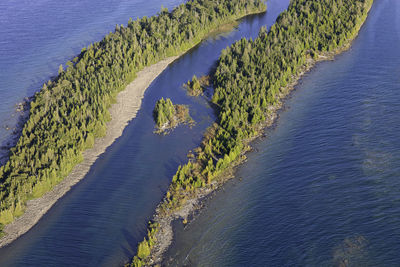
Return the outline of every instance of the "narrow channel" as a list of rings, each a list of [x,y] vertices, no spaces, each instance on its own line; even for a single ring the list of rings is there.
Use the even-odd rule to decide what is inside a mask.
[[[255,151],[249,154],[248,161],[236,170],[236,178],[207,201],[207,207],[185,228],[178,222],[175,227],[177,231],[174,244],[168,254],[166,265],[179,266],[398,266],[400,259],[400,144],[399,140],[400,124],[400,15],[400,2],[396,0],[381,0],[374,3],[369,16],[350,50],[336,57],[335,61],[320,63],[302,79],[288,100],[275,127],[266,132],[267,137],[253,143]]]
[[[124,264],[135,254],[136,246],[145,236],[147,223],[164,194],[179,165],[185,162],[187,153],[199,145],[205,130],[215,120],[214,111],[209,105],[206,98],[191,98],[181,86],[195,74],[199,76],[209,73],[223,49],[243,37],[255,38],[262,26],[272,24],[280,13],[288,6],[289,0],[269,0],[267,13],[248,17],[242,20],[236,28],[227,32],[215,34],[193,49],[168,67],[152,84],[146,92],[141,109],[135,118],[125,130],[123,135],[97,160],[84,180],[79,183],[48,212],[34,228],[7,247],[0,249],[0,266],[70,266],[72,262],[74,266],[116,266]],[[167,136],[153,135],[154,125],[152,114],[155,102],[162,97],[170,97],[175,104],[189,104],[191,115],[197,124],[192,128],[183,125]]]

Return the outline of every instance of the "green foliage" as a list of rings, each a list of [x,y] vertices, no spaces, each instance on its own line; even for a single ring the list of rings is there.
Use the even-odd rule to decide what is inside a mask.
[[[354,38],[365,19],[374,0],[292,0],[287,10],[281,14],[268,33],[265,27],[261,29],[258,37],[254,41],[243,39],[222,51],[216,70],[212,78],[215,90],[212,100],[218,107],[218,120],[205,134],[201,146],[195,150],[196,156],[191,158],[187,164],[179,167],[177,172],[173,178],[170,188],[161,207],[165,213],[179,208],[186,200],[186,196],[198,188],[211,183],[218,175],[243,158],[242,153],[248,149],[247,142],[257,135],[257,130],[268,115],[270,107],[276,104],[286,93],[285,86],[297,78],[307,65],[320,56],[337,52],[345,46]]]
[[[4,227],[4,226],[0,224],[0,238],[1,238],[5,235],[3,231]]]
[[[155,108],[153,112],[154,119],[156,123],[157,127],[161,128],[166,126],[167,125],[171,124],[174,119],[176,111],[174,106],[171,100],[168,97],[165,101],[163,97],[162,99],[158,100],[155,106]]]
[[[302,0],[293,0],[287,10],[281,14],[268,34],[266,28],[262,28],[258,36],[254,41],[243,39],[222,51],[216,70],[212,78],[215,90],[212,100],[218,107],[218,123],[209,129],[197,153],[196,160],[180,167],[173,179],[172,190],[179,188],[191,190],[201,184],[208,184],[232,163],[240,159],[242,151],[245,147],[246,141],[256,136],[259,125],[263,123],[268,115],[269,107],[275,104],[285,92],[281,90],[303,71],[304,67],[311,62],[311,58],[328,53],[333,53],[354,37],[363,22],[372,3],[371,0],[332,1]],[[198,79],[194,77],[192,84],[197,83]]]
[[[189,108],[184,105],[174,105],[168,97],[165,101],[163,97],[162,99],[158,100],[156,104],[153,112],[153,116],[156,123],[156,127],[158,128],[157,133],[162,133],[162,132],[166,133],[166,131],[171,129],[175,127],[181,123],[193,123],[193,121],[189,114]]]
[[[187,88],[189,96],[198,96],[202,94],[203,93],[203,89],[200,82],[197,78],[195,74],[192,78],[192,80],[187,82],[187,84],[185,84],[185,87]]]
[[[130,266],[133,267],[140,267],[144,266],[144,262],[140,260],[138,256],[135,256],[133,259],[133,260]]]
[[[144,259],[148,256],[150,255],[150,249],[148,241],[145,238],[144,241],[140,243],[138,247],[138,251],[137,254],[138,258]]]
[[[22,134],[16,146],[11,149],[8,162],[0,168],[0,223],[8,224],[19,214],[18,206],[23,207],[28,199],[42,195],[63,179],[82,158],[82,151],[94,145],[94,138],[104,136],[106,132],[106,124],[110,119],[108,108],[115,100],[116,94],[135,78],[136,73],[145,67],[168,57],[178,55],[199,43],[209,32],[219,26],[248,14],[264,10],[265,6],[261,0],[233,0],[227,1],[217,0],[191,0],[169,12],[165,8],[156,16],[129,21],[127,26],[117,26],[114,32],[107,35],[103,40],[83,49],[78,57],[67,63],[65,69],[60,65],[58,77],[44,84],[42,90],[36,94],[31,104],[30,115],[22,130]]]
[[[145,265],[145,261],[148,256],[150,255],[151,249],[153,247],[154,243],[156,240],[156,235],[159,230],[159,225],[156,223],[149,222],[148,239],[144,238],[144,240],[138,245],[137,254],[133,259],[130,265],[128,266],[133,267],[140,267]]]
[[[197,96],[202,95],[207,86],[210,86],[210,77],[208,76],[203,76],[199,78],[195,75],[191,78],[193,79],[189,81],[183,86],[188,90],[188,95],[193,96]]]
[[[195,75],[194,75],[192,79],[192,84],[191,82],[193,90],[198,91],[196,90],[201,90],[201,86],[200,82]]]

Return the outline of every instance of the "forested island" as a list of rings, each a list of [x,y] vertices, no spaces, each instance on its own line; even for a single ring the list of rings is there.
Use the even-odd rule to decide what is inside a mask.
[[[196,75],[194,75],[191,80],[184,84],[184,88],[186,88],[189,96],[199,96],[203,94],[206,87],[210,86],[210,77],[208,76],[203,76],[199,78],[198,79]]]
[[[160,258],[168,245],[164,235],[173,220],[185,216],[181,210],[186,204],[204,196],[204,192],[209,192],[223,182],[228,170],[240,163],[249,147],[249,142],[259,135],[264,128],[272,123],[284,97],[292,90],[295,82],[319,60],[325,60],[348,48],[364,22],[374,0],[325,1],[315,0],[292,0],[288,9],[280,15],[269,31],[263,27],[255,40],[242,39],[223,51],[218,61],[217,67],[211,78],[215,91],[211,101],[217,106],[218,120],[207,131],[201,144],[186,164],[180,167],[175,175],[163,201],[159,206],[149,229],[147,238],[139,244],[138,252],[129,266],[139,266],[160,264]]]
[[[41,197],[66,177],[77,164],[83,160],[82,152],[94,145],[95,138],[104,136],[106,132],[106,123],[111,119],[108,109],[115,101],[117,94],[133,81],[140,70],[168,57],[179,55],[196,45],[212,31],[223,25],[250,14],[264,12],[266,7],[262,0],[241,0],[220,1],[210,0],[193,0],[179,6],[170,12],[164,8],[155,16],[129,21],[126,27],[117,25],[114,32],[109,34],[102,40],[83,49],[79,55],[66,63],[66,69],[60,66],[58,76],[46,82],[30,103],[30,111],[29,118],[24,125],[18,142],[10,151],[8,160],[0,169],[1,188],[0,193],[0,228],[24,213],[26,202],[31,199]]]
[[[184,105],[177,105],[179,104],[174,105],[171,100],[172,99],[166,98],[168,99],[161,98],[156,104],[153,112],[153,116],[156,124],[156,129],[157,127],[156,133],[163,133],[165,134],[180,124],[184,123],[193,124],[194,122],[192,118],[190,117],[189,110],[188,106]]]

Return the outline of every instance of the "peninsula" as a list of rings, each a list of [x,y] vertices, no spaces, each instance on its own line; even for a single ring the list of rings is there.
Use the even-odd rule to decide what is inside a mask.
[[[1,234],[5,235],[0,241],[0,246],[6,245],[30,229],[53,204],[60,197],[73,185],[83,178],[93,162],[121,133],[125,125],[134,117],[140,105],[144,91],[155,77],[170,63],[182,54],[199,43],[211,32],[226,24],[250,14],[264,12],[266,8],[265,4],[260,0],[247,1],[243,0],[217,1],[207,0],[199,1],[193,0],[179,6],[170,12],[164,8],[155,16],[129,21],[126,27],[117,25],[114,32],[107,35],[103,40],[83,49],[79,55],[66,64],[67,68],[60,67],[58,76],[44,84],[41,90],[36,93],[30,104],[30,113],[16,146],[10,149],[9,159],[0,169],[1,188],[0,193],[0,228],[5,227]],[[123,100],[117,95],[121,92],[131,97]],[[131,90],[123,91],[128,86]]]
[[[348,48],[363,24],[374,0],[325,1],[315,0],[292,0],[287,11],[283,12],[269,31],[263,27],[255,41],[243,39],[222,51],[216,69],[211,78],[215,89],[212,101],[217,107],[218,118],[215,124],[206,131],[201,147],[195,149],[195,156],[190,158],[187,164],[179,167],[175,175],[163,201],[158,207],[149,228],[148,235],[138,246],[138,252],[129,266],[152,266],[162,264],[163,255],[171,243],[173,234],[171,224],[173,220],[180,219],[186,222],[190,214],[199,206],[201,199],[224,183],[232,175],[232,168],[245,159],[245,153],[250,149],[249,142],[260,135],[265,127],[271,125],[275,119],[284,99],[294,87],[299,78],[318,61],[329,59]]]

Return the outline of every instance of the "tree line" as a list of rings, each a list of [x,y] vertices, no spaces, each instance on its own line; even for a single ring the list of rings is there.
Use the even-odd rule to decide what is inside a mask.
[[[239,162],[248,147],[248,141],[255,137],[271,111],[271,107],[277,104],[287,92],[286,86],[300,75],[302,71],[319,57],[336,53],[351,43],[365,20],[373,0],[292,0],[287,10],[282,13],[268,32],[265,27],[260,30],[258,37],[254,40],[242,39],[221,52],[215,73],[211,76],[215,90],[211,101],[217,106],[218,118],[216,123],[207,130],[201,145],[190,158],[187,164],[180,166],[160,207],[160,214],[167,215],[172,211],[179,209],[186,199],[195,193],[197,189],[208,185],[218,178],[220,174]],[[147,258],[137,253],[130,266],[141,266],[146,263]],[[154,228],[152,236],[142,242],[154,241]]]
[[[0,226],[11,222],[17,216],[22,214],[27,200],[42,196],[68,175],[75,165],[83,160],[82,151],[93,146],[95,138],[104,136],[106,132],[106,123],[111,119],[108,109],[112,103],[116,101],[116,95],[132,81],[138,71],[167,57],[178,55],[199,43],[209,32],[223,24],[227,23],[251,13],[265,11],[265,4],[260,0],[191,0],[173,9],[170,13],[165,7],[157,15],[134,20],[130,19],[127,26],[117,25],[115,31],[105,36],[101,41],[84,48],[78,56],[66,63],[66,68],[60,65],[58,77],[46,82],[30,104],[30,114],[17,144],[10,150],[9,159],[4,166],[0,167]]]

